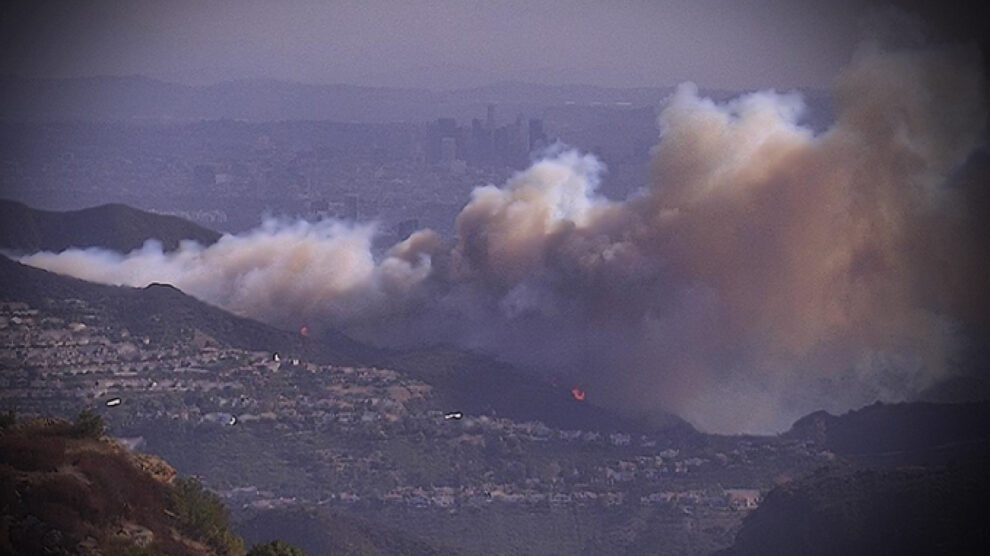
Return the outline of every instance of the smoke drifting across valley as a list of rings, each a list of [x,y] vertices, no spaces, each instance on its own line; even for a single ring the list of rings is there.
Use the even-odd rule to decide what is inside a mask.
[[[660,140],[652,153],[652,182],[628,200],[612,201],[595,194],[606,168],[592,155],[561,149],[501,185],[479,187],[456,219],[457,238],[449,242],[429,231],[418,232],[379,258],[372,254],[375,225],[270,221],[251,233],[224,237],[209,248],[188,242],[169,254],[153,243],[126,255],[91,249],[22,256],[27,264],[99,282],[138,286],[166,281],[197,297],[241,314],[287,327],[336,327],[364,340],[395,346],[442,342],[493,353],[505,360],[581,382],[591,400],[632,414],[673,411],[705,431],[779,432],[799,416],[815,409],[844,410],[877,400],[904,400],[954,372],[964,331],[986,326],[988,277],[973,199],[985,197],[985,86],[979,52],[961,47],[887,49],[867,43],[835,82],[836,123],[820,135],[799,124],[803,107],[800,95],[758,91],[721,104],[700,97],[694,85],[681,85],[660,114]]]

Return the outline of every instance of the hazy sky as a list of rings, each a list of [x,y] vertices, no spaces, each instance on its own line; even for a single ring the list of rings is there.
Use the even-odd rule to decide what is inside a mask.
[[[35,76],[146,75],[189,83],[208,83],[227,79],[265,77],[315,83],[344,83],[442,88],[514,80],[548,83],[583,83],[618,86],[657,86],[692,80],[704,86],[731,88],[825,86],[848,59],[855,43],[861,0],[807,1],[803,0],[665,1],[398,1],[374,0],[346,1],[101,1],[31,2],[3,7],[3,73]]]

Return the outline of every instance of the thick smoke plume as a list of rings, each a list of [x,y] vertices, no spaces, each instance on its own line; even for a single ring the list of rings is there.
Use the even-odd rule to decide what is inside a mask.
[[[590,399],[632,413],[675,412],[706,431],[780,431],[802,414],[815,409],[844,410],[879,399],[904,400],[952,372],[962,328],[985,325],[987,269],[974,263],[982,247],[970,199],[984,196],[986,173],[974,173],[985,138],[986,108],[979,53],[956,47],[888,51],[867,44],[835,83],[836,122],[820,135],[800,124],[804,107],[800,95],[758,91],[721,104],[700,97],[694,85],[681,85],[661,110],[651,183],[626,201],[610,201],[595,194],[606,168],[593,156],[563,150],[538,162],[503,185],[478,187],[456,221],[457,238],[450,244],[423,230],[376,259],[371,250],[374,226],[272,221],[252,233],[225,237],[209,248],[187,243],[171,254],[152,244],[126,255],[91,250],[36,254],[21,259],[28,264],[96,281],[140,286],[162,280],[211,303],[283,326],[336,326],[362,339],[392,345],[443,342],[489,351],[507,360],[581,381]]]

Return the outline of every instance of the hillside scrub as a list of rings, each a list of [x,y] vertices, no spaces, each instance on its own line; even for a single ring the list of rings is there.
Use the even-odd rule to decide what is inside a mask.
[[[215,495],[206,491],[198,481],[178,479],[171,482],[161,479],[174,473],[150,473],[142,457],[131,454],[110,439],[94,437],[102,428],[102,418],[95,419],[85,410],[75,424],[61,419],[33,420],[6,427],[0,437],[0,498],[5,519],[0,537],[0,554],[68,554],[95,550],[105,554],[144,556],[167,554],[175,556],[244,555],[243,541],[230,531],[225,509]]]

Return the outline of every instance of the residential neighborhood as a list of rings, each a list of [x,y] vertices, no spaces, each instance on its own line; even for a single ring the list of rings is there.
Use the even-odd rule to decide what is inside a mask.
[[[431,385],[388,368],[318,364],[289,353],[250,351],[225,346],[198,330],[185,342],[160,343],[103,321],[99,311],[76,299],[55,301],[45,310],[15,302],[0,303],[0,404],[26,414],[72,414],[85,406],[99,408],[115,433],[132,449],[158,451],[185,472],[199,475],[233,507],[251,509],[330,506],[354,509],[391,508],[406,511],[477,511],[491,507],[563,511],[572,508],[601,511],[628,505],[657,508],[686,517],[753,510],[778,477],[768,476],[768,469],[795,470],[813,468],[831,457],[808,442],[769,438],[727,437],[697,445],[676,445],[663,435],[559,429],[538,421],[521,421],[442,406]],[[239,438],[270,441],[281,463],[266,469],[222,469],[214,459],[172,451],[169,439],[192,436],[206,447],[222,441],[225,458],[255,458],[255,453],[235,454]],[[290,463],[308,478],[281,484],[277,478]],[[456,409],[459,419],[444,418]]]

